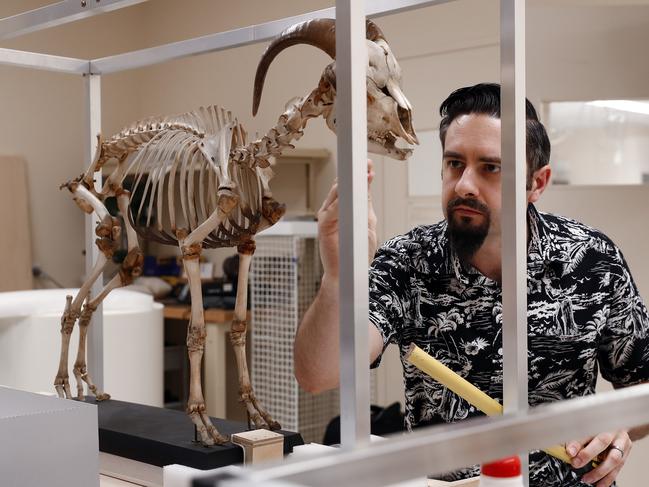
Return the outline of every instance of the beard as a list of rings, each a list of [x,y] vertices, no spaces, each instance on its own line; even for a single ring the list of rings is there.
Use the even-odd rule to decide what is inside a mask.
[[[459,258],[462,263],[468,263],[483,243],[488,233],[491,224],[490,211],[488,207],[474,199],[456,197],[447,204],[448,225],[451,244],[455,250]],[[482,213],[482,215],[474,217],[454,214],[454,209],[458,206],[463,206],[473,209]]]

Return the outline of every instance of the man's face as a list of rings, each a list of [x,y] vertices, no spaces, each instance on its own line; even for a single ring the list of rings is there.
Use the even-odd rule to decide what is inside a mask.
[[[493,236],[500,237],[501,205],[501,142],[500,138],[501,124],[500,119],[480,114],[461,115],[451,123],[446,133],[442,167],[442,202],[444,213],[449,225],[451,239],[460,257],[469,260],[487,238]]]

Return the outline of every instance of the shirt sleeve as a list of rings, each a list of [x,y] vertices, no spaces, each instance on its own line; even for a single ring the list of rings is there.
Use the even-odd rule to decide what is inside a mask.
[[[380,356],[370,366],[375,369],[380,363],[382,354],[390,343],[396,343],[400,334],[404,320],[410,306],[410,268],[404,242],[405,236],[400,236],[389,241],[379,248],[369,270],[369,320],[379,331],[383,340],[383,349]]]
[[[612,248],[612,261],[610,267],[610,300],[608,317],[600,338],[599,353],[599,360],[602,376],[616,386],[621,387],[649,381],[649,315],[621,252],[616,246]]]

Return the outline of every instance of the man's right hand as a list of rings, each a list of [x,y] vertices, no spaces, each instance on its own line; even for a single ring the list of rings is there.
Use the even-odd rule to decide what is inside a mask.
[[[335,182],[317,214],[319,243],[320,253],[324,271],[325,277],[330,278],[338,279],[339,269],[339,213],[338,184]],[[372,200],[370,192],[370,186],[375,174],[372,161],[368,159],[368,168],[367,172],[368,182],[368,262],[372,260],[377,248],[377,235],[376,230],[377,218],[373,208]]]
[[[295,375],[301,387],[312,394],[335,388],[339,382],[339,337],[340,333],[339,314],[339,225],[337,184],[334,184],[318,213],[318,233],[321,258],[324,269],[322,284],[313,302],[305,313],[296,333],[294,348],[294,359]],[[368,259],[372,260],[377,249],[376,218],[370,197],[368,201]],[[373,362],[381,353],[383,346],[383,339],[376,326],[368,322],[369,356],[368,364]],[[368,187],[374,176],[372,161],[368,161]]]

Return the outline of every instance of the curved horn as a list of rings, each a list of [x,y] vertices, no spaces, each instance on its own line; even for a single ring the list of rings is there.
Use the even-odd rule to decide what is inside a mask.
[[[313,19],[292,26],[283,31],[267,48],[262,56],[257,68],[254,85],[253,104],[253,117],[257,113],[267,71],[271,63],[278,54],[288,47],[298,44],[308,44],[319,48],[329,55],[332,59],[335,58],[335,19]]]
[[[257,113],[268,68],[276,56],[285,49],[295,44],[306,44],[318,47],[335,60],[335,19],[322,18],[324,19],[314,19],[296,24],[284,30],[267,48],[263,54],[257,68],[254,85],[253,102],[253,117]],[[379,27],[372,21],[368,19],[366,23],[366,38],[371,41],[385,40],[383,33]]]

